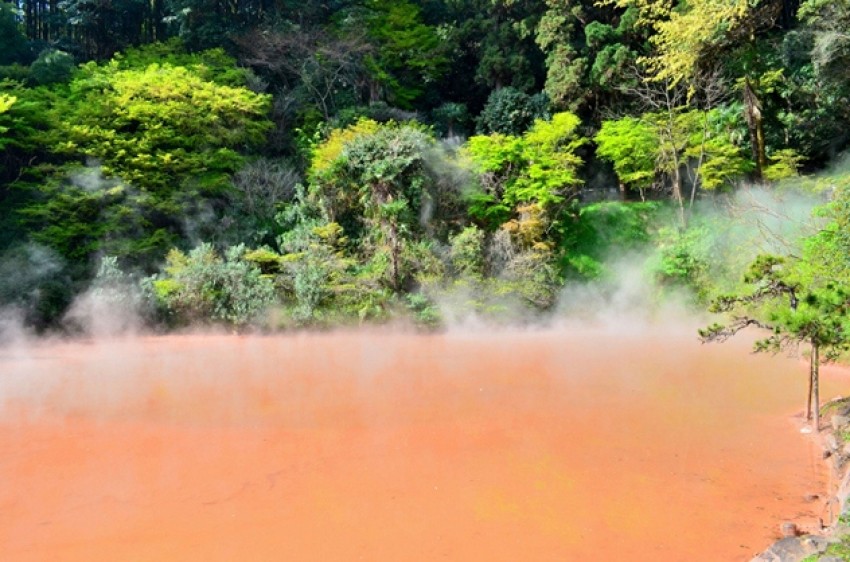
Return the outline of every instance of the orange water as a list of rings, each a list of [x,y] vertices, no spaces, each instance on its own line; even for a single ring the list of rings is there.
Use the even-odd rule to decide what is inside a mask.
[[[0,561],[481,561],[554,560],[706,561],[747,560],[774,539],[784,519],[811,526],[824,514],[822,501],[805,502],[804,494],[825,492],[827,476],[816,445],[798,432],[806,373],[795,360],[749,355],[746,341],[701,347],[691,326],[635,330],[590,328],[426,336],[391,332],[280,336],[169,336],[110,341],[44,344],[0,351]],[[826,397],[848,383],[826,379]]]

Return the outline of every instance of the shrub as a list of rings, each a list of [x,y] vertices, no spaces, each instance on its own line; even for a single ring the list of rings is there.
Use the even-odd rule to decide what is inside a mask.
[[[272,282],[261,274],[260,269],[245,259],[245,247],[241,245],[230,247],[221,258],[209,244],[202,244],[186,254],[176,249],[167,254],[165,273],[152,280],[152,285],[157,301],[177,323],[199,322],[220,322],[242,327],[259,319],[275,300],[275,294]]]
[[[37,60],[31,64],[29,76],[30,80],[36,84],[41,85],[51,84],[69,81],[75,69],[75,65],[73,57],[69,54],[61,50],[50,49],[42,52],[39,56]]]
[[[545,94],[541,93],[530,96],[512,87],[505,87],[492,91],[477,121],[477,127],[479,134],[500,133],[510,135],[521,135],[538,119],[548,119],[550,116],[548,108],[549,102]]]

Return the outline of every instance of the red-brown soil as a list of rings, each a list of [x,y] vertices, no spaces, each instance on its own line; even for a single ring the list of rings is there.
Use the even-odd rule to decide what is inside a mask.
[[[279,336],[168,336],[109,341],[36,344],[25,349],[0,349],[0,559],[7,561],[420,561],[722,561],[747,560],[776,537],[781,520],[814,526],[824,504],[804,501],[804,494],[825,492],[827,475],[816,446],[798,431],[807,375],[794,360],[749,355],[746,341],[701,347],[692,327],[656,329],[637,336],[626,325],[619,330],[583,329],[425,336],[384,332]],[[838,391],[826,376],[824,398]]]

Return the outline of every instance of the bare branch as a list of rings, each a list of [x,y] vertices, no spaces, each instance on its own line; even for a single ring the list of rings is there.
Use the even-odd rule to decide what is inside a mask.
[[[303,88],[316,105],[322,110],[326,119],[331,116],[334,94],[339,90],[352,90],[357,94],[363,88],[366,73],[364,59],[372,49],[364,37],[351,35],[342,37],[331,36],[320,30],[293,28],[288,30],[259,29],[235,39],[242,51],[241,62],[270,75],[287,90],[295,90],[299,87]]]

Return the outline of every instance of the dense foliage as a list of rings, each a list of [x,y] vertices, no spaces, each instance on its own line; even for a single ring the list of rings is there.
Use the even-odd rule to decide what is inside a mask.
[[[848,280],[846,173],[804,181],[797,176],[830,167],[850,141],[850,77],[847,73],[850,0],[609,0],[435,1],[347,0],[333,3],[250,0],[236,3],[184,0],[90,2],[20,0],[0,6],[0,266],[0,304],[21,308],[27,320],[41,327],[59,326],[79,293],[92,294],[104,272],[122,272],[122,283],[136,286],[146,315],[167,325],[200,322],[286,327],[407,317],[434,326],[455,312],[501,317],[556,311],[566,299],[564,284],[592,280],[607,284],[616,274],[611,258],[639,250],[644,256],[645,283],[660,290],[683,289],[702,305],[722,294],[746,295],[747,287],[780,282],[810,289],[819,315],[839,317]],[[794,249],[758,251],[733,203],[742,186],[755,184],[779,194],[790,181],[833,201],[819,213],[821,231],[783,237],[802,241]],[[743,274],[754,259],[763,275]],[[793,333],[792,321],[770,320]]]

